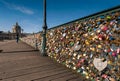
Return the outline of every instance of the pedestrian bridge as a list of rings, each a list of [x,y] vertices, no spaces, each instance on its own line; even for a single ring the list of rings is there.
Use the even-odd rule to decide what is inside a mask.
[[[14,40],[10,41],[8,41],[0,42],[0,50],[3,50],[0,53],[0,81],[86,81],[84,78],[79,75],[75,74],[75,72],[70,70],[63,66],[55,62],[55,61],[48,57],[45,57],[41,56],[40,52],[36,50],[32,47],[20,41],[19,43],[15,43],[17,42]]]
[[[42,36],[42,32],[33,34],[23,38],[20,39],[24,42],[21,42],[17,43],[13,40],[14,41],[8,41],[0,43],[0,51],[1,49],[0,58],[0,79],[4,81],[88,81],[120,81],[120,6],[118,6],[113,8],[84,17],[64,24],[48,29],[46,34],[47,40],[47,48],[46,46],[47,53],[49,57],[45,57],[41,56],[40,51],[41,51]]]
[[[75,71],[79,74],[83,76],[87,79],[93,81],[120,81],[120,6],[119,6],[100,12],[78,19],[61,25],[48,29],[47,32],[46,36],[47,38],[47,48],[46,46],[48,56],[55,60],[59,63]],[[22,38],[22,42],[23,41],[37,49],[41,50],[42,36],[42,32],[31,35],[30,35],[24,38]]]

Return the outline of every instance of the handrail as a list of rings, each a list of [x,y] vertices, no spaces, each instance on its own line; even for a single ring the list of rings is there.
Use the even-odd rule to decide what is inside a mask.
[[[95,17],[106,14],[111,13],[118,11],[120,11],[120,5],[118,5],[118,6],[104,10],[90,15],[80,18],[77,19],[63,24],[56,26],[53,27],[48,29],[49,30],[53,29],[66,25],[74,22],[79,21],[86,19]]]

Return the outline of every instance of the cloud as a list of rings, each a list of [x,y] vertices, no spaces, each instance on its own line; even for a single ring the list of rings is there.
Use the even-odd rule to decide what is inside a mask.
[[[2,3],[7,7],[10,9],[13,9],[21,12],[27,14],[31,15],[34,14],[34,11],[31,10],[23,6],[19,6],[8,2],[1,0],[3,1],[0,1]]]
[[[19,11],[23,13],[29,14],[33,14],[35,13],[31,10],[24,7],[17,6],[12,8],[14,8],[14,9]]]

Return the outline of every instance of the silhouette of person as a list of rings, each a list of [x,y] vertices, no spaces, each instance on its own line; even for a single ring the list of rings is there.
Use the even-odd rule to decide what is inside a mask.
[[[16,41],[18,44],[19,40],[19,34],[17,34]]]

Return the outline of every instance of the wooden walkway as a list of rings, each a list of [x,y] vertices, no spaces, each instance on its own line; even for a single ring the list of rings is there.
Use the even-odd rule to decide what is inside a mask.
[[[45,57],[41,56],[39,51],[35,51],[33,48],[26,44],[22,42],[19,42],[18,44],[13,40],[11,41],[0,42],[0,50],[4,50],[0,53],[0,81],[85,81],[87,80],[83,80],[80,76],[73,72],[69,69],[66,68],[60,64],[59,64],[55,62],[51,59],[49,57]]]

